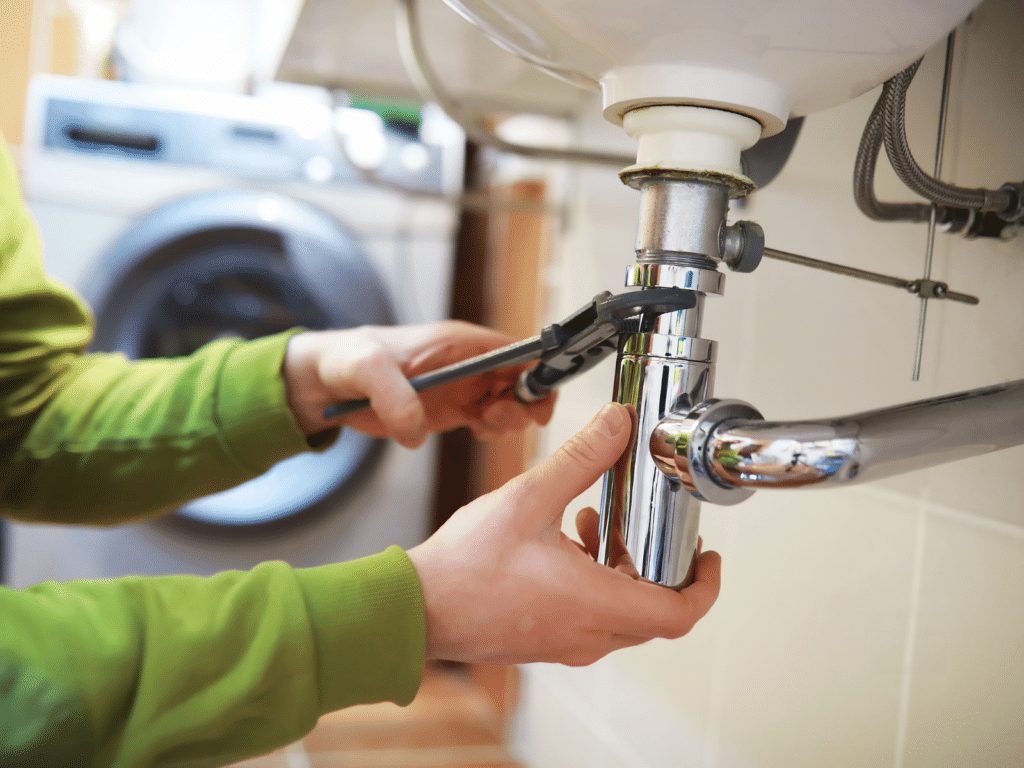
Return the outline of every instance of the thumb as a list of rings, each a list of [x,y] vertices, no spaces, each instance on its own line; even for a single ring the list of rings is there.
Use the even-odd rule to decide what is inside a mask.
[[[632,418],[629,410],[621,404],[608,403],[584,429],[571,438],[552,455],[525,475],[525,484],[532,496],[544,500],[543,508],[560,516],[569,503],[598,480],[621,456],[628,442],[632,429]]]

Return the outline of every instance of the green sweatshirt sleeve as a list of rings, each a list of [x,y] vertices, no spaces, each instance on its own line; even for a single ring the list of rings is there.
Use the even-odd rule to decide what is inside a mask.
[[[37,231],[20,197],[12,161],[0,140],[0,512],[25,521],[109,524],[148,517],[173,509],[188,500],[231,487],[263,473],[276,462],[310,448],[288,406],[280,370],[290,332],[251,342],[220,340],[185,358],[130,362],[115,354],[82,354],[92,332],[89,312],[71,291],[49,279],[43,272]]]
[[[0,588],[0,766],[213,766],[265,752],[303,736],[322,713],[357,703],[390,700],[404,705],[413,699],[422,675],[425,637],[421,588],[408,556],[394,548],[374,557],[311,569],[294,569],[283,563],[266,563],[248,573],[230,572],[207,578],[176,576],[40,584],[22,591]],[[153,515],[260,474],[277,461],[310,447],[287,406],[280,369],[289,333],[250,342],[220,341],[182,359],[130,362],[117,355],[83,354],[91,333],[89,313],[73,293],[44,276],[35,228],[20,198],[13,167],[0,136],[0,514],[31,521],[113,523]]]
[[[323,713],[354,704],[389,701],[404,705],[415,697],[424,664],[424,623],[421,591],[413,566],[403,551],[394,546],[382,554],[342,564],[295,570],[281,562],[266,563],[249,572],[227,572],[208,578],[177,576],[41,584],[22,591],[0,590],[0,765],[37,766],[187,767],[214,766],[271,751],[303,736]]]

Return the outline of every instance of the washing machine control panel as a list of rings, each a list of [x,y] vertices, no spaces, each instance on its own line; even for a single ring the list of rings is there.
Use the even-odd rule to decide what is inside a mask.
[[[406,120],[393,127],[378,113],[368,109],[334,108],[314,98],[259,97],[186,91],[145,85],[43,76],[33,83],[31,100],[36,114],[27,137],[42,153],[70,153],[100,159],[210,170],[256,180],[279,182],[302,181],[328,185],[349,185],[377,181],[419,191],[441,193],[445,188],[445,148],[420,140],[415,125]]]

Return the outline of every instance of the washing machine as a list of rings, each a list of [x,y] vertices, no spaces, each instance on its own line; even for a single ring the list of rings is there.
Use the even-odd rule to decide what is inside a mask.
[[[258,96],[229,95],[106,81],[44,76],[30,85],[23,156],[23,189],[40,233],[47,272],[84,296],[97,319],[93,350],[122,352],[132,358],[185,356],[214,338],[256,338],[293,327],[324,328],[437,321],[446,317],[451,292],[457,210],[452,202],[461,186],[464,136],[442,113],[425,110],[420,120],[389,122],[385,111],[335,107],[319,89],[291,88]],[[412,547],[430,533],[438,447],[436,438],[414,451],[346,429],[330,450],[288,458],[249,483],[195,501],[159,520],[108,528],[23,524],[9,526],[8,581],[17,588],[48,579],[101,578],[130,574],[211,573],[279,558],[300,567],[345,560],[380,551],[391,544]]]

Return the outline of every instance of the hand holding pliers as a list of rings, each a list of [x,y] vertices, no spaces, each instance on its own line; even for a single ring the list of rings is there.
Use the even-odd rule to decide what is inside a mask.
[[[688,309],[696,306],[696,295],[693,291],[677,288],[650,288],[619,294],[604,292],[561,322],[544,327],[539,335],[481,355],[447,366],[411,379],[410,383],[417,392],[503,368],[514,366],[540,359],[538,364],[521,375],[515,388],[516,398],[525,403],[532,403],[543,399],[558,385],[588,370],[617,349],[619,335],[636,329],[636,318],[642,315],[655,315]],[[368,398],[337,403],[324,408],[323,418],[328,421],[370,406]]]

